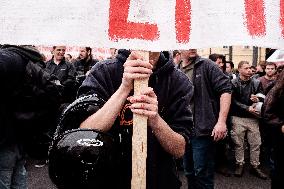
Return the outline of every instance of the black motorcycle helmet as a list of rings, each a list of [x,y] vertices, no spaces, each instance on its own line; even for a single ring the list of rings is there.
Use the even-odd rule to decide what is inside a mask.
[[[78,129],[82,121],[95,112],[103,105],[104,101],[95,95],[91,95],[76,100],[76,101],[66,108],[61,117],[56,131],[55,136],[49,151],[49,174],[52,181],[56,184],[58,188],[96,188],[94,189],[108,188],[109,181],[109,177],[112,172],[114,160],[113,156],[114,152],[114,141],[111,135],[99,131],[88,129]]]

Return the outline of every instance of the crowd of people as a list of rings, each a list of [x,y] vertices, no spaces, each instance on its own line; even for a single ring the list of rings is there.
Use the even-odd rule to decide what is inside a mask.
[[[235,70],[233,61],[227,61],[224,55],[212,54],[207,58],[199,57],[196,49],[168,52],[149,52],[150,59],[146,61],[135,51],[111,49],[112,55],[107,60],[99,61],[92,57],[92,49],[88,47],[81,47],[77,58],[73,59],[70,54],[65,54],[66,46],[54,46],[51,51],[53,59],[46,61],[35,47],[25,46],[3,45],[0,50],[0,74],[3,90],[1,94],[0,117],[0,188],[27,188],[25,160],[27,154],[42,161],[42,167],[47,163],[48,149],[52,142],[59,121],[68,106],[81,102],[77,99],[93,99],[93,94],[104,102],[98,110],[94,111],[90,105],[84,113],[79,107],[77,113],[85,115],[75,129],[109,133],[117,144],[116,163],[109,176],[115,177],[114,182],[109,183],[103,188],[130,188],[131,174],[131,141],[133,120],[132,113],[147,116],[148,122],[147,188],[180,188],[181,183],[178,179],[176,163],[182,167],[188,182],[188,189],[214,189],[214,174],[217,172],[227,177],[232,175],[239,177],[243,176],[245,161],[245,152],[247,145],[249,149],[250,173],[261,179],[271,178],[273,189],[281,188],[281,179],[284,175],[283,154],[284,129],[283,66],[278,66],[274,63],[262,61],[255,68],[246,61],[240,61]],[[133,94],[133,80],[149,77],[149,86],[139,94]],[[264,156],[268,156],[270,167],[269,175],[262,170],[260,165]],[[93,184],[90,180],[93,175],[84,176],[84,182],[80,182],[80,186],[91,189]],[[235,161],[234,170],[230,170],[228,150],[233,152]],[[69,178],[68,186],[78,186],[78,178]],[[65,188],[62,182],[57,187]],[[57,185],[61,179],[57,179]]]
[[[267,157],[270,165],[270,174],[272,181],[272,188],[281,188],[280,178],[283,177],[283,166],[274,160],[280,157],[284,153],[279,150],[279,144],[283,139],[283,134],[280,129],[276,134],[273,128],[269,124],[272,117],[277,115],[283,127],[283,113],[279,105],[274,104],[272,105],[266,97],[274,86],[276,82],[281,83],[281,76],[278,75],[283,71],[283,66],[278,66],[274,63],[262,61],[255,67],[246,61],[239,61],[237,70],[233,71],[234,65],[232,61],[226,61],[224,55],[218,54],[211,54],[208,58],[213,61],[222,72],[218,72],[212,68],[207,68],[207,72],[203,73],[198,70],[197,66],[200,62],[199,57],[192,59],[193,55],[188,59],[187,52],[182,51],[173,53],[175,58],[179,52],[181,57],[176,62],[179,68],[191,78],[195,88],[194,94],[198,92],[198,88],[204,87],[214,92],[209,99],[220,107],[214,109],[219,115],[216,116],[218,120],[216,125],[207,126],[209,139],[206,138],[206,134],[198,132],[200,121],[195,113],[202,115],[202,109],[207,109],[207,114],[202,117],[204,121],[213,119],[208,117],[214,110],[210,110],[211,107],[210,102],[204,103],[204,107],[202,107],[203,103],[194,101],[198,105],[197,109],[193,104],[191,107],[194,114],[196,135],[191,141],[191,146],[184,158],[185,173],[188,179],[189,188],[214,188],[213,176],[215,171],[225,176],[231,176],[231,172],[228,167],[235,167],[233,174],[237,177],[241,177],[244,171],[245,157],[245,148],[249,147],[250,173],[261,179],[267,179],[268,175],[261,170],[260,165],[262,157]],[[232,88],[227,90],[232,94],[231,99],[231,104],[227,101],[222,100],[222,93],[211,87],[217,86],[213,83],[217,80],[219,85],[228,83],[225,78],[216,80],[216,76],[210,75],[212,71],[220,77],[225,75],[228,78]],[[226,137],[222,140],[217,142],[212,145],[210,144],[215,138],[212,137],[222,115],[224,116],[228,132]],[[228,162],[228,150],[232,150],[234,155],[235,162],[235,166],[230,166]],[[274,112],[268,117],[266,110],[267,106],[262,107],[264,100],[267,105],[269,109],[273,107]],[[197,71],[201,76],[201,80],[207,84],[197,84]],[[207,94],[205,92],[194,95],[194,99],[198,99],[203,97]],[[280,136],[275,143],[274,136]],[[230,112],[225,106],[230,106]],[[227,110],[222,113],[222,107]],[[275,151],[276,145],[278,149],[277,154]],[[217,90],[223,89],[220,85]],[[196,137],[199,141],[197,144],[195,140]],[[281,91],[276,94],[281,96]],[[190,60],[194,63],[186,63]],[[278,96],[280,102],[282,97]],[[207,76],[211,80],[206,80]],[[217,93],[217,99],[214,98]],[[201,123],[203,126],[207,124]]]

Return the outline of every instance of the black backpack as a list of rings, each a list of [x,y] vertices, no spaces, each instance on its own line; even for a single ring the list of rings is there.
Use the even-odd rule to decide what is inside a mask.
[[[19,139],[22,140],[25,145],[26,150],[29,155],[35,158],[42,158],[47,157],[48,145],[49,147],[54,131],[55,131],[62,90],[61,86],[56,85],[55,81],[57,78],[45,71],[43,62],[35,62],[29,61],[26,66],[24,80],[22,85],[18,89],[14,91],[13,96],[13,117],[16,126],[19,131],[18,133],[20,134]]]

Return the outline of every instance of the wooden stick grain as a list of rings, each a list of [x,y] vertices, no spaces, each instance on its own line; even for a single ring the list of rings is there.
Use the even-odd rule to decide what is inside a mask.
[[[147,148],[147,117],[135,114],[133,116],[133,126],[132,147],[132,172],[131,189],[146,189],[146,170]],[[135,80],[134,83],[134,94],[139,94],[143,88],[147,87],[148,85],[148,79],[144,79],[142,80]],[[138,53],[142,55],[145,61],[149,61],[149,52],[145,51],[139,51]]]

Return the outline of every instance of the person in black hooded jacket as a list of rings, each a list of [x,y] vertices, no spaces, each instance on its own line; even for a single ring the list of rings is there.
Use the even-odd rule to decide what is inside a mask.
[[[50,107],[60,94],[56,85],[51,81],[55,80],[48,73],[43,70],[44,62],[43,64],[41,54],[33,47],[29,46],[22,46],[4,45],[0,50],[0,84],[1,88],[0,99],[0,178],[0,188],[19,188],[23,189],[27,188],[26,171],[24,166],[25,164],[25,152],[23,146],[25,138],[29,138],[28,133],[33,133],[33,130],[39,129],[44,125],[40,124],[33,125],[37,127],[31,128],[36,119],[38,121],[42,120],[44,111],[50,111],[46,107]]]
[[[80,85],[88,74],[90,69],[99,61],[97,59],[93,59],[92,50],[92,48],[88,47],[80,47],[79,53],[80,52],[78,57],[74,63],[73,63],[77,73],[76,78],[76,79],[79,84]]]
[[[189,108],[189,102],[193,93],[192,84],[182,72],[176,69],[172,60],[165,57],[165,53],[150,53],[150,62],[142,61],[140,56],[134,52],[120,49],[116,58],[97,63],[86,78],[79,89],[78,95],[81,96],[96,94],[107,102],[104,105],[100,110],[93,114],[80,124],[80,128],[98,129],[110,133],[115,137],[119,144],[119,152],[117,155],[118,162],[116,172],[110,173],[109,180],[114,183],[114,188],[130,188],[131,174],[131,154],[132,112],[143,115],[148,117],[148,129],[147,180],[147,189],[173,189],[180,188],[181,184],[177,177],[175,162],[173,157],[181,157],[184,153],[186,144],[190,137],[190,131],[193,125],[191,112]],[[133,96],[133,79],[149,78],[149,86],[139,95]]]
[[[271,189],[279,189],[283,187],[284,169],[284,131],[284,71],[281,71],[278,77],[274,86],[268,93],[264,101],[262,109],[262,116],[270,131],[269,133],[271,141],[273,148],[274,166],[274,170],[272,171],[271,180]]]

